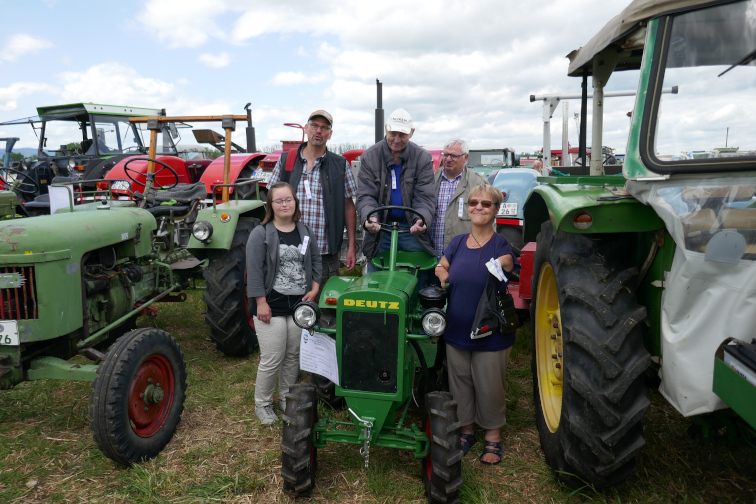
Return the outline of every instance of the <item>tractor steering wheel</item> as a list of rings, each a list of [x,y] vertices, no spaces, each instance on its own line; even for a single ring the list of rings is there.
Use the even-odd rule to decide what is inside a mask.
[[[136,184],[142,187],[146,187],[146,184],[138,181],[131,175],[132,171],[136,175],[144,175],[149,182],[152,188],[157,189],[171,189],[177,186],[179,182],[179,177],[176,171],[170,166],[153,158],[135,158],[131,159],[124,164],[124,170],[127,177]],[[151,161],[162,166],[152,174],[146,173],[142,173],[134,169],[128,167],[128,165],[135,161]],[[156,175],[165,169],[168,170],[175,180],[172,184],[164,185],[156,181]]]
[[[368,213],[363,224],[363,228],[367,231],[365,224],[373,214],[384,211],[397,210],[401,210],[405,212],[409,212],[417,216],[420,220],[423,226],[427,227],[424,217],[419,212],[412,208],[403,206],[387,205],[389,206],[382,206],[375,209]],[[390,232],[396,229],[399,234],[403,234],[410,233],[410,229],[399,229],[397,222],[388,223],[379,221],[375,223],[380,225],[380,230]]]
[[[6,179],[6,186],[10,186],[8,190],[13,190],[23,194],[34,195],[39,194],[40,188],[37,182],[28,175],[28,174],[16,169],[8,167],[9,168],[1,168],[5,171],[16,174],[15,180],[10,185]],[[20,177],[23,177],[23,181]]]

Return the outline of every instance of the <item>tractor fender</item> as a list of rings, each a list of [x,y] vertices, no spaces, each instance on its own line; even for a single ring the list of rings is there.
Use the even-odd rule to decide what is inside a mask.
[[[266,153],[246,153],[242,154],[230,154],[230,168],[229,183],[233,183],[238,179],[241,172],[245,167],[251,164],[256,165],[264,158],[266,157]],[[214,185],[223,184],[223,178],[225,157],[221,156],[213,161],[204,171],[200,179],[205,185],[208,194],[210,194]],[[229,188],[229,192],[233,193],[234,188]]]
[[[320,308],[335,308],[336,305],[341,295],[353,285],[360,277],[331,276],[323,287],[321,293],[319,304]],[[326,304],[326,299],[336,299],[336,304]]]
[[[188,248],[195,257],[202,258],[207,257],[203,252],[209,250],[229,250],[235,233],[239,217],[251,217],[263,220],[265,213],[264,201],[256,200],[232,200],[228,202],[206,207],[199,211],[195,222],[200,220],[209,222],[213,229],[211,240],[207,243],[200,242],[192,235],[189,240]]]
[[[621,183],[616,186],[610,184],[589,186],[590,177],[584,177],[576,184],[542,184],[535,188],[524,205],[524,242],[534,242],[543,222],[550,220],[555,230],[580,234],[645,232],[665,228],[662,220],[651,207],[640,202],[622,190],[625,180],[620,176],[617,181]],[[587,212],[593,217],[592,224],[586,229],[578,229],[573,223],[573,219],[579,212]],[[608,177],[595,177],[597,183],[605,184]]]

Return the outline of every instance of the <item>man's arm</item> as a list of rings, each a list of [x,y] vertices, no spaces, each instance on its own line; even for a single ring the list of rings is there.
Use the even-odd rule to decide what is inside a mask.
[[[416,176],[416,183],[413,189],[412,204],[412,208],[419,212],[425,218],[426,228],[432,226],[433,217],[435,212],[436,203],[435,182],[432,163],[432,159],[429,153],[425,152],[418,166],[418,170]]]
[[[375,166],[376,163],[380,164],[380,152],[378,152],[378,162],[373,159],[372,152],[367,156],[363,156],[360,168],[358,180],[356,210],[361,219],[366,217],[368,213],[380,206],[379,200],[380,188],[380,172],[381,166]],[[372,149],[368,149],[367,153]]]
[[[350,196],[345,199],[345,221],[348,237],[348,244],[347,255],[345,265],[348,270],[352,270],[356,262],[356,210],[354,202]]]

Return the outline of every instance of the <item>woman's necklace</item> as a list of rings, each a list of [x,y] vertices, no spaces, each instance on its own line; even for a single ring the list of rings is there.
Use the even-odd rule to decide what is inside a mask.
[[[477,239],[471,231],[470,235],[476,243],[478,247],[478,248],[482,248],[482,245]],[[489,241],[492,235],[485,240],[484,240],[483,244],[487,243],[487,241]]]

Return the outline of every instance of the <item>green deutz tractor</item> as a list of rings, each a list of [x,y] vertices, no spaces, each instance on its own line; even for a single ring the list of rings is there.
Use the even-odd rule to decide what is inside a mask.
[[[427,378],[428,372],[421,344],[438,337],[446,330],[445,295],[431,296],[417,292],[417,271],[435,268],[436,258],[424,252],[397,252],[398,234],[402,232],[393,224],[382,223],[382,230],[392,233],[390,251],[374,259],[374,264],[384,269],[358,277],[332,277],[324,286],[319,303],[303,302],[295,306],[294,319],[300,327],[335,336],[339,378],[335,394],[346,399],[351,421],[338,421],[329,417],[318,420],[316,386],[309,384],[296,384],[287,396],[282,445],[282,473],[284,492],[296,496],[309,496],[315,484],[318,449],[331,442],[359,445],[367,468],[371,450],[380,447],[410,450],[422,463],[422,475],[429,503],[459,503],[459,490],[462,484],[461,469],[462,454],[455,402],[449,392],[429,392],[424,396],[426,413],[422,428],[404,423],[412,400],[416,356]],[[400,209],[421,216],[409,207],[378,207],[366,217],[391,209]]]
[[[96,202],[74,206],[72,186],[62,186],[68,194],[68,205],[53,215],[6,220],[0,223],[0,389],[7,389],[24,381],[46,379],[92,381],[89,412],[95,441],[104,454],[118,463],[129,464],[155,457],[171,439],[182,414],[186,387],[186,364],[178,344],[170,334],[154,328],[134,329],[137,316],[154,313],[154,303],[186,300],[185,290],[193,279],[208,275],[216,282],[225,282],[220,289],[207,288],[206,299],[225,308],[225,329],[217,343],[230,353],[247,354],[256,344],[253,330],[247,321],[244,283],[245,247],[249,231],[257,223],[263,209],[261,201],[228,201],[215,203],[200,211],[196,199],[185,204],[152,206],[98,196]],[[147,124],[150,131],[159,132],[161,122],[175,120],[156,116]],[[235,120],[246,120],[246,116],[223,116],[223,122],[229,135]],[[154,163],[150,163],[146,195],[154,181]],[[78,355],[94,360],[97,365],[68,360]],[[190,222],[191,236],[182,232]],[[203,185],[200,192],[203,198],[207,193]]]
[[[696,418],[703,432],[753,435],[756,427],[756,136],[753,120],[756,49],[756,1],[635,0],[582,48],[570,54],[569,75],[583,77],[584,116],[589,76],[593,86],[592,146],[602,145],[603,90],[614,71],[639,70],[639,84],[622,175],[605,175],[600,159],[591,159],[590,168],[574,167],[571,176],[544,177],[525,205],[524,241],[536,242],[532,282],[532,366],[537,425],[545,458],[558,480],[603,487],[619,483],[633,474],[645,442],[641,423],[650,405],[644,385],[651,382],[682,415]],[[679,94],[662,94],[669,86],[678,86]],[[586,132],[581,129],[581,147],[586,149]]]

